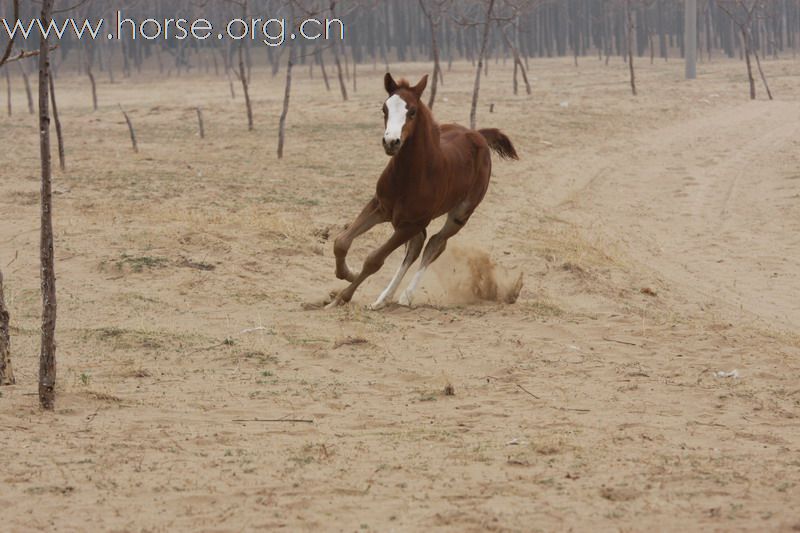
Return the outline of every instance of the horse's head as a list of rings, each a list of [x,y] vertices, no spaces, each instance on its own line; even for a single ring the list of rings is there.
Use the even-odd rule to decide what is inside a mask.
[[[388,72],[384,81],[386,90],[389,95],[383,106],[385,129],[382,143],[387,155],[394,156],[399,152],[404,143],[413,133],[419,108],[423,105],[420,100],[428,82],[428,78],[426,74],[417,85],[412,87],[404,79],[397,83]]]

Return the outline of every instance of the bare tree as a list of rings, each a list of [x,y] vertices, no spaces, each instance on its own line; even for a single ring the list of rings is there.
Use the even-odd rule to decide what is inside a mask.
[[[443,83],[443,75],[440,63],[440,52],[437,37],[440,27],[443,13],[449,0],[419,0],[419,4],[424,15],[428,20],[431,32],[431,50],[434,63],[434,67],[428,105],[429,108],[433,109],[435,102],[439,82]]]
[[[238,71],[234,70],[234,73],[241,82],[245,101],[248,125],[248,131],[254,131],[254,123],[253,110],[249,92],[250,77],[246,68],[244,44],[245,39],[240,39],[238,47]],[[232,3],[238,6],[241,10],[243,20],[247,20],[248,0],[228,0]]]
[[[755,56],[759,72],[770,100],[774,99],[773,98],[763,71],[757,51],[753,49],[752,35],[751,30],[756,12],[761,3],[757,0],[716,0],[717,5],[724,11],[739,30],[746,64],[750,91],[750,98],[755,100],[756,96],[755,82],[752,70],[751,54]]]
[[[341,92],[343,100],[348,101],[348,96],[340,57],[339,46],[341,44],[334,42],[332,48],[334,56],[334,61],[337,68],[337,73]],[[337,0],[331,0],[329,9],[333,19],[336,19],[336,8]]]
[[[460,25],[470,27],[483,26],[483,29],[475,77],[470,113],[470,128],[475,130],[477,123],[477,107],[479,96],[481,77],[483,71],[486,52],[491,26],[494,20],[493,15],[493,11],[497,0],[488,0],[483,22],[469,22],[462,18],[458,21]]]
[[[625,10],[627,25],[627,40],[628,60],[630,76],[630,82],[632,93],[635,97],[637,94],[636,81],[635,77],[634,60],[634,48],[635,44],[634,39],[634,28],[633,14],[631,6],[631,0],[625,0]]]
[[[518,77],[520,73],[526,87],[526,91],[529,96],[532,92],[531,86],[527,74],[527,68],[520,55],[520,19],[523,15],[524,9],[529,13],[540,7],[547,0],[538,0],[534,1],[528,0],[522,3],[514,2],[506,0],[506,4],[512,13],[509,22],[502,27],[501,33],[507,47],[511,50],[514,62],[513,89],[514,94],[517,95],[519,90],[519,84]],[[509,37],[508,32],[513,31],[513,39]]]
[[[315,52],[315,57],[320,67],[323,78],[324,83],[327,91],[331,90],[330,84],[325,65],[322,50],[319,46]]]
[[[286,75],[285,88],[282,112],[280,116],[279,125],[279,135],[277,153],[279,159],[283,158],[285,139],[286,122],[289,110],[292,79],[292,71],[295,60],[296,52],[296,47],[293,43],[289,43],[289,56],[286,69]],[[290,4],[290,12],[289,16],[290,24],[294,24],[294,4]]]
[[[55,331],[57,314],[52,217],[52,170],[50,148],[49,84],[50,70],[49,44],[46,37],[40,35],[39,62],[39,115],[41,174],[41,223],[40,246],[42,297],[43,310],[42,314],[41,343],[39,375],[39,401],[43,409],[50,410],[54,409],[56,374],[56,352]],[[43,25],[50,24],[54,0],[43,0],[40,17]]]

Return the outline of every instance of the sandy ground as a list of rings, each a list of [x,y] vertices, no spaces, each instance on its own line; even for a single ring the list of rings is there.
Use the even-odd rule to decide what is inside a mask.
[[[640,97],[630,97],[624,64],[584,60],[577,69],[567,60],[531,61],[534,95],[512,96],[509,65],[492,64],[482,97],[479,124],[504,128],[521,152],[521,162],[498,162],[487,199],[429,276],[415,308],[366,309],[394,272],[395,256],[344,308],[324,312],[317,304],[344,285],[333,277],[332,237],[367,202],[386,157],[381,150],[381,70],[361,67],[358,92],[346,103],[298,68],[285,160],[274,157],[283,79],[255,71],[256,133],[246,133],[241,98],[231,100],[227,82],[209,75],[161,79],[151,74],[99,87],[101,110],[92,114],[87,81],[64,68],[59,83],[69,168],[54,179],[59,308],[59,398],[55,414],[39,412],[35,393],[39,327],[37,137],[34,119],[25,112],[21,86],[15,86],[15,117],[0,117],[0,263],[6,275],[18,385],[3,389],[0,401],[0,506],[5,530],[230,531],[261,529],[367,531],[800,530],[800,336],[800,62],[787,60],[765,62],[777,101],[748,101],[743,64],[725,60],[701,65],[699,80],[684,83],[679,62],[639,66]],[[472,71],[460,63],[447,75],[435,113],[441,122],[467,120]],[[480,300],[494,282],[505,289],[522,273],[525,284],[516,304]],[[389,233],[382,227],[358,241],[351,254],[353,267]],[[141,154],[132,154],[118,104],[128,109],[139,133]],[[208,139],[198,139],[193,106],[204,108]],[[428,66],[404,64],[393,71],[417,79]],[[240,422],[254,419],[300,419],[308,422]],[[739,378],[716,376],[736,369]]]

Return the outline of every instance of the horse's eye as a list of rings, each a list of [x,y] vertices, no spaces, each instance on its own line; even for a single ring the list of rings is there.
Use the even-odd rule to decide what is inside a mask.
[[[411,118],[413,118],[414,117],[416,113],[416,109],[410,109],[408,112],[408,116]]]

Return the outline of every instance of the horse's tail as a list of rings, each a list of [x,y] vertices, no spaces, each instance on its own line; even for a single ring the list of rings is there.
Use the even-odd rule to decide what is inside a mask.
[[[498,154],[501,158],[518,160],[519,158],[514,146],[509,138],[498,129],[491,128],[489,129],[482,129],[478,131],[486,140],[490,148]]]

